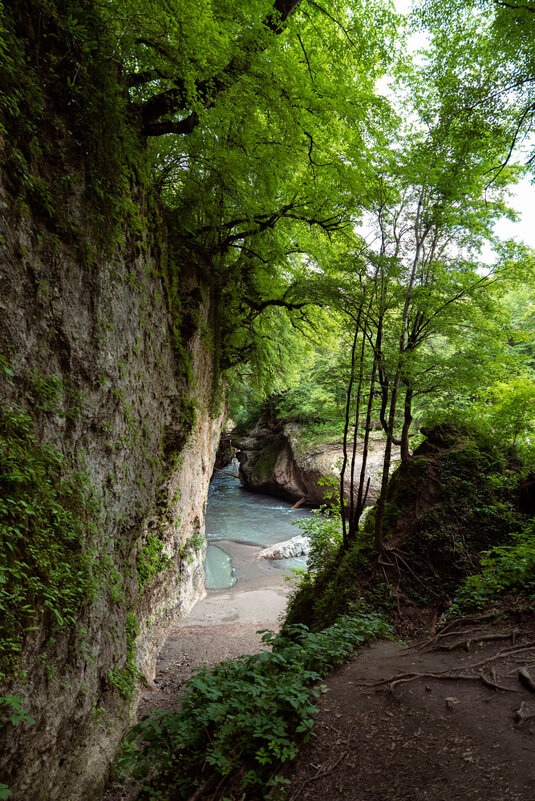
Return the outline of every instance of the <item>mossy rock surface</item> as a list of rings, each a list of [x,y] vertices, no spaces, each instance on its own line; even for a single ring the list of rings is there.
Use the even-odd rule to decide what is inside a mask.
[[[270,484],[273,480],[273,473],[278,459],[286,444],[284,439],[276,437],[267,441],[263,448],[257,452],[252,471],[252,480],[255,485]]]

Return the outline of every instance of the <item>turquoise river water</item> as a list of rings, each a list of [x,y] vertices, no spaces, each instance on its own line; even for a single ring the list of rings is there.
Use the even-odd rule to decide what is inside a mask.
[[[206,536],[208,543],[206,555],[206,588],[211,589],[223,589],[231,586],[235,581],[232,570],[231,560],[224,550],[215,544],[219,540],[228,540],[265,547],[295,537],[301,533],[294,521],[311,516],[313,510],[305,508],[290,509],[291,503],[265,495],[251,492],[243,488],[237,476],[238,465],[235,459],[228,467],[215,473],[210,485],[206,515]],[[293,559],[275,560],[272,565],[287,571],[292,567],[305,567],[307,557],[298,557]]]

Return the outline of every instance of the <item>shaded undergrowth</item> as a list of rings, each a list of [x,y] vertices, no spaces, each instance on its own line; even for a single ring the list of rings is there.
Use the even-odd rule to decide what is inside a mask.
[[[379,556],[373,545],[374,509],[370,511],[356,540],[346,550],[324,547],[323,562],[315,557],[313,570],[306,574],[290,602],[287,617],[287,624],[303,623],[315,630],[323,628],[357,604],[359,608],[379,610],[395,622],[403,606],[436,608],[455,599],[457,593],[462,593],[464,605],[473,604],[486,593],[490,599],[501,581],[505,586],[520,588],[529,585],[524,570],[533,571],[532,538],[522,534],[530,518],[519,508],[519,493],[525,471],[513,452],[503,453],[469,432],[443,426],[427,433],[428,438],[407,462],[395,472],[389,483],[383,533],[387,551]]]
[[[156,713],[143,719],[129,734],[130,751],[123,759],[123,766],[133,766],[135,777],[144,782],[139,798],[148,801],[195,798],[212,799],[245,797],[249,799],[279,798],[286,782],[279,774],[280,766],[295,757],[300,744],[307,739],[313,724],[314,700],[322,690],[317,684],[336,665],[344,662],[357,647],[389,633],[389,626],[377,615],[369,614],[356,617],[342,617],[324,631],[312,633],[303,625],[287,627],[283,635],[265,631],[262,639],[270,649],[257,654],[223,662],[214,668],[202,670],[188,682],[187,691],[177,711]]]

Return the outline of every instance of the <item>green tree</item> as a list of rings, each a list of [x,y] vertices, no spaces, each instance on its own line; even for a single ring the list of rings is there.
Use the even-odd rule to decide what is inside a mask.
[[[299,326],[305,313],[307,276],[327,256],[332,239],[352,231],[364,198],[375,184],[371,151],[381,147],[394,119],[387,102],[375,93],[375,80],[393,64],[398,23],[390,5],[378,0],[316,3],[312,2],[255,0],[238,9],[227,0],[205,3],[180,0],[151,4],[150,14],[140,0],[122,0],[105,8],[110,25],[114,27],[132,112],[146,138],[156,181],[180,236],[200,250],[209,265],[215,313],[214,323],[224,368],[262,357],[266,337],[273,339],[273,328],[280,322],[279,339],[284,340],[288,313],[294,326]]]
[[[432,76],[443,103],[454,117],[456,126],[465,130],[480,132],[501,131],[506,143],[500,156],[494,163],[488,175],[489,180],[498,175],[515,155],[524,152],[527,165],[533,166],[535,162],[532,139],[530,133],[535,113],[535,4],[521,0],[421,0],[415,4],[414,20],[416,25],[433,33],[427,74]]]

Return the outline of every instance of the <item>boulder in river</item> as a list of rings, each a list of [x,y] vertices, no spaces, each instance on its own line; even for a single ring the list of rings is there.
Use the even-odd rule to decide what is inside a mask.
[[[273,545],[266,548],[259,552],[258,558],[270,559],[281,559],[297,557],[307,555],[310,550],[310,539],[303,535],[299,535],[293,538]]]

